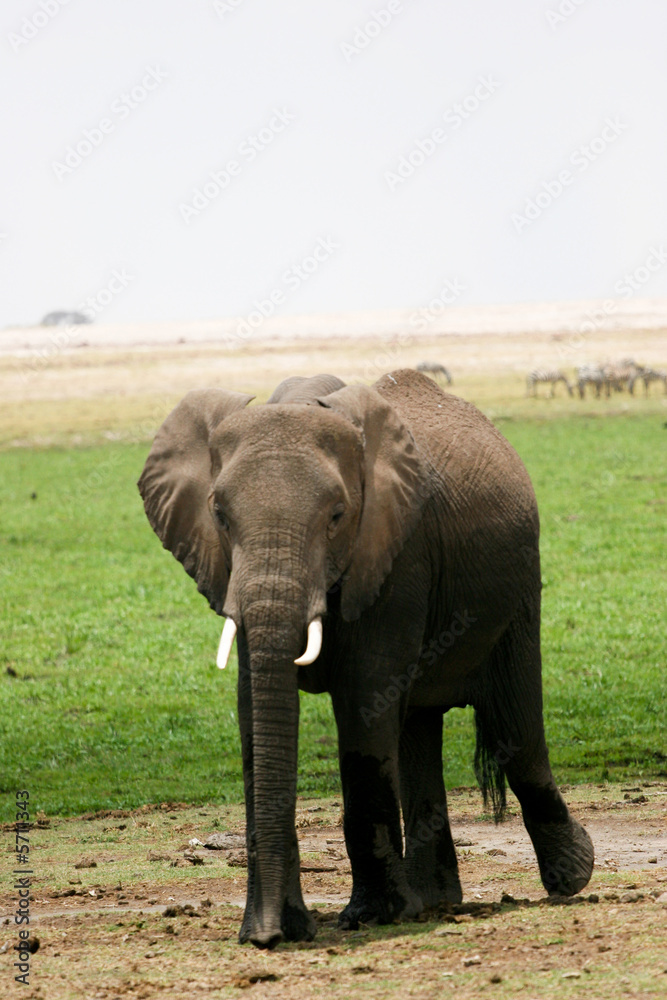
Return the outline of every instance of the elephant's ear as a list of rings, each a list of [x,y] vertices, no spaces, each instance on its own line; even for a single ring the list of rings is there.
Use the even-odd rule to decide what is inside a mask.
[[[418,523],[423,503],[428,491],[426,469],[411,433],[392,406],[376,390],[360,385],[346,387],[318,400],[319,404],[343,415],[361,430],[364,448],[364,503],[355,547],[350,565],[342,579],[341,612],[346,621],[354,620],[375,600],[396,556]]]
[[[158,431],[138,483],[148,520],[164,546],[179,560],[218,614],[222,614],[229,573],[228,564],[229,554],[224,551],[209,508],[209,496],[212,484],[212,459],[209,444],[212,435],[226,417],[247,405],[254,397],[241,393],[214,388],[189,392],[166,419]]]

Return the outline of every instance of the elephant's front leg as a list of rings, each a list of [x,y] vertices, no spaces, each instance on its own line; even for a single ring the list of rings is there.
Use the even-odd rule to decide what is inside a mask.
[[[404,868],[399,798],[398,753],[398,735],[399,729],[398,706],[394,705],[378,719],[363,721],[363,705],[337,704],[333,699],[339,730],[339,750],[344,806],[344,833],[353,876],[353,888],[350,902],[339,917],[340,925],[347,929],[357,928],[360,922],[386,924],[396,919],[416,916],[423,908],[422,900],[410,888]]]
[[[252,704],[250,676],[244,634],[240,629],[237,640],[239,661],[238,701],[238,711],[241,739],[246,811],[246,834],[248,869],[247,895],[244,917],[239,936],[240,943],[244,943],[251,937],[255,923],[255,902],[262,890],[258,883],[256,849],[253,761]],[[300,860],[297,836],[295,828],[292,832],[291,850],[289,854],[290,862],[286,893],[281,915],[281,929],[285,940],[312,940],[316,930],[313,918],[306,908],[302,894],[300,880]]]

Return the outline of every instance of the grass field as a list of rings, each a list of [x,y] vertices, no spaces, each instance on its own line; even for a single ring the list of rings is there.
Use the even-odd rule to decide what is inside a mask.
[[[8,450],[0,453],[0,586],[3,635],[0,659],[2,819],[10,818],[15,789],[28,787],[34,809],[66,815],[101,808],[127,808],[154,801],[233,802],[242,798],[234,664],[223,674],[214,667],[220,624],[175,560],[162,550],[146,521],[135,485],[147,451],[146,443],[111,442],[94,447]],[[663,775],[667,772],[664,611],[667,601],[667,473],[664,410],[601,418],[563,416],[552,409],[549,419],[535,419],[546,410],[542,405],[527,416],[496,407],[494,418],[525,461],[536,487],[542,521],[545,718],[554,769],[559,782]],[[307,795],[334,794],[338,788],[335,733],[328,697],[302,695],[299,792]],[[473,783],[470,711],[455,710],[446,718],[445,779],[450,786]]]

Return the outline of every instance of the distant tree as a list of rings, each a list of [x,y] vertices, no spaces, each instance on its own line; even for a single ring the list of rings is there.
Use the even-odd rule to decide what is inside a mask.
[[[52,326],[69,325],[84,324],[92,322],[90,318],[79,312],[75,311],[54,311],[45,315],[41,322],[41,326]]]

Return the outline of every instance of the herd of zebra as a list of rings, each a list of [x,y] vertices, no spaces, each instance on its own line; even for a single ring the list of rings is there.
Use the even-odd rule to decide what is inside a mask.
[[[552,398],[558,382],[563,382],[570,396],[574,395],[574,388],[578,389],[579,395],[583,400],[587,386],[594,390],[596,397],[600,397],[603,389],[607,397],[611,395],[612,390],[620,392],[626,389],[633,395],[635,386],[638,381],[643,382],[645,393],[648,395],[650,384],[655,381],[661,381],[667,394],[667,371],[663,369],[655,369],[638,364],[632,359],[624,359],[618,363],[586,364],[577,367],[575,379],[571,382],[561,369],[533,369],[527,377],[527,395],[537,395],[537,384],[542,383],[550,384]]]
[[[527,376],[527,394],[537,396],[537,384],[544,383],[551,385],[551,397],[555,395],[556,386],[560,381],[564,384],[569,395],[573,396],[576,387],[580,397],[584,399],[587,385],[593,389],[596,396],[600,397],[604,389],[606,396],[610,396],[612,391],[622,391],[626,388],[632,395],[637,381],[643,382],[645,394],[648,394],[651,383],[655,381],[661,381],[667,394],[667,371],[640,365],[632,359],[627,358],[617,363],[591,364],[584,364],[577,367],[574,380],[570,380],[561,369],[533,369]],[[417,370],[430,374],[437,381],[443,380],[447,385],[452,385],[452,378],[449,370],[442,364],[432,361],[422,361],[415,366]]]

